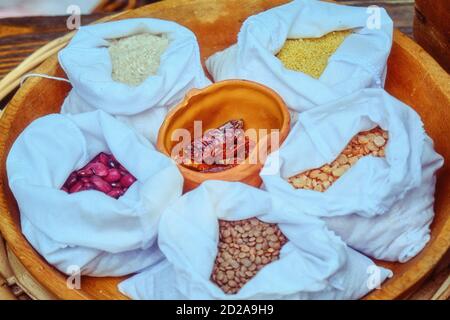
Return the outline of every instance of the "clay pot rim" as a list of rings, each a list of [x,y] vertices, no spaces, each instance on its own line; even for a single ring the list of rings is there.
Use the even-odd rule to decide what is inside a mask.
[[[290,114],[286,104],[279,94],[272,89],[262,84],[253,81],[241,79],[230,79],[216,82],[204,88],[200,89],[195,88],[190,90],[182,101],[168,112],[158,132],[157,145],[157,149],[171,159],[169,151],[165,148],[164,137],[169,123],[173,116],[181,110],[188,107],[191,98],[200,94],[204,95],[226,86],[240,84],[247,87],[251,87],[259,91],[263,91],[274,98],[283,116],[283,122],[280,131],[280,146],[286,138],[289,132],[290,126]],[[193,170],[179,164],[176,164],[183,176],[187,173],[194,182],[200,183],[206,180],[226,180],[230,181],[230,177],[237,177],[236,182],[243,176],[248,176],[260,171],[263,167],[263,163],[250,164],[248,161],[254,153],[258,151],[262,144],[267,144],[267,139],[269,134],[261,139],[244,162],[233,167],[219,172],[214,172],[206,173]],[[276,151],[274,148],[270,152]]]

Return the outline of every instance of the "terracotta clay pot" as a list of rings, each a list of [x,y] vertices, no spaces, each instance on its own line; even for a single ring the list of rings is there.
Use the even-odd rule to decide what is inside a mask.
[[[220,172],[206,173],[195,171],[181,165],[178,166],[184,178],[184,191],[186,192],[196,187],[204,181],[211,180],[239,181],[257,187],[262,183],[259,173],[264,163],[264,154],[258,150],[275,151],[287,137],[290,127],[290,115],[284,102],[278,94],[265,86],[251,81],[239,80],[228,80],[213,84],[201,90],[195,89],[189,92],[181,103],[169,112],[159,131],[157,147],[163,153],[170,156],[173,149],[181,141],[171,137],[176,129],[185,129],[189,131],[191,137],[194,137],[194,121],[202,121],[202,133],[209,129],[219,127],[231,119],[244,119],[244,130],[255,129],[258,135],[250,139],[257,144],[245,161],[232,168]],[[270,139],[270,132],[274,129],[278,130],[279,134],[278,145],[275,145],[274,140]],[[259,129],[266,129],[268,134],[264,135]]]

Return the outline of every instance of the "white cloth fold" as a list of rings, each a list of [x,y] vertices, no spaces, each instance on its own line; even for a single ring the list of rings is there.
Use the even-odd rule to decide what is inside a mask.
[[[368,275],[368,267],[375,265],[369,259],[347,247],[342,241],[326,228],[325,224],[319,218],[304,215],[294,207],[284,205],[281,199],[270,196],[267,192],[239,183],[216,181],[207,181],[196,189],[184,195],[165,211],[161,219],[158,241],[161,250],[167,259],[120,284],[119,290],[133,299],[281,299],[358,298],[371,291],[366,282]],[[219,226],[218,219],[235,221],[255,217],[265,222],[276,223],[289,240],[281,249],[280,258],[264,267],[234,295],[227,295],[210,280],[217,251]],[[387,269],[379,268],[379,277],[380,283],[391,274]]]
[[[176,23],[163,20],[147,18],[143,19],[129,19],[81,27],[67,47],[59,52],[59,62],[66,73],[73,87],[63,104],[61,112],[74,114],[99,109],[108,113],[129,124],[154,143],[160,126],[168,110],[182,100],[187,92],[193,88],[201,88],[211,83],[205,76],[201,63],[198,44],[195,35],[188,29]],[[166,34],[170,42],[168,47],[160,59],[160,64],[157,74],[148,77],[144,82],[137,86],[132,86],[114,81],[112,77],[112,65],[108,49],[110,40],[146,32],[156,34]]]
[[[379,88],[384,86],[387,59],[392,45],[393,22],[383,8],[372,9],[347,6],[313,0],[297,0],[250,17],[245,21],[239,33],[237,43],[228,48],[209,57],[206,63],[209,72],[216,81],[234,78],[252,80],[267,85],[280,94],[294,114],[334,100],[364,88],[372,87]],[[353,31],[331,57],[323,74],[317,79],[303,73],[287,69],[275,55],[280,51],[287,39],[308,38],[317,38],[333,31],[354,29]]]
[[[34,120],[18,137],[7,158],[7,172],[10,187],[17,201],[20,210],[23,233],[39,253],[62,272],[66,272],[69,265],[77,265],[83,274],[102,276],[122,275],[140,270],[163,258],[156,245],[157,229],[160,216],[168,204],[181,196],[183,180],[176,166],[171,160],[155,150],[149,142],[126,125],[116,120],[102,111],[96,111],[73,116],[53,114]],[[71,172],[84,166],[100,152],[110,153],[138,179],[121,198],[117,200],[103,193],[93,190],[69,194],[60,189]]]
[[[422,122],[416,112],[381,89],[365,89],[354,94],[300,114],[299,120],[278,152],[271,154],[261,173],[265,188],[272,193],[279,194],[299,208],[304,206],[309,214],[323,217],[331,229],[335,231],[347,244],[368,255],[379,259],[404,262],[416,255],[423,247],[429,239],[429,226],[433,217],[435,173],[443,164],[443,158],[433,150],[433,143],[424,131]],[[308,170],[318,168],[336,159],[354,135],[362,131],[369,130],[377,126],[389,132],[384,158],[368,156],[361,159],[323,193],[309,190],[294,189],[287,181],[289,177]]]

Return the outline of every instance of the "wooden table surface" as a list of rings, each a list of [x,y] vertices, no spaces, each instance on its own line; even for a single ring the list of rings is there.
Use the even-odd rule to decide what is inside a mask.
[[[0,19],[0,79],[2,78],[28,56],[46,43],[69,32],[66,26],[67,16],[54,16],[52,17],[34,17],[12,18]],[[337,2],[359,6],[378,5],[386,8],[392,18],[396,27],[412,38],[412,28],[414,12],[414,0],[337,0]],[[417,299],[430,299],[435,290],[437,285],[447,278],[450,272],[449,259],[447,258],[431,277],[429,281],[416,293],[410,298]],[[110,13],[95,13],[97,14],[83,15],[81,19],[82,26],[88,24]],[[14,93],[14,92],[0,102],[0,108],[4,107]]]

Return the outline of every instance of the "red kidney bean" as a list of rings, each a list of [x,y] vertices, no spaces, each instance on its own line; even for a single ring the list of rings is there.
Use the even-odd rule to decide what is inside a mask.
[[[69,193],[73,193],[78,192],[82,189],[83,185],[84,184],[80,181],[76,182],[69,190]]]
[[[120,182],[113,182],[109,184],[114,188],[122,188],[122,184],[121,186]]]
[[[124,194],[124,191],[123,190],[118,188],[115,188],[113,189],[109,192],[107,194],[112,197],[117,199],[118,198]]]
[[[102,152],[97,156],[98,161],[106,166],[108,166],[109,158],[110,160],[109,156]]]
[[[103,164],[99,162],[89,163],[85,168],[85,170],[90,170],[92,171],[94,175],[102,177],[104,177],[108,175],[108,167]]]
[[[109,169],[108,173],[104,178],[104,180],[108,182],[113,183],[121,179],[121,172],[117,169]]]
[[[69,176],[64,185],[66,188],[70,189],[78,180],[77,174],[74,172],[72,172]]]
[[[108,166],[111,168],[115,168],[119,167],[119,164],[114,159],[110,159],[108,162]]]
[[[85,183],[89,183],[90,182],[90,178],[86,177],[84,177],[79,180],[84,183],[85,185]]]
[[[93,175],[93,174],[92,170],[81,169],[77,171],[77,175],[80,177],[89,177]]]
[[[111,155],[102,152],[99,154],[84,167],[71,173],[60,190],[62,190],[71,193],[88,190],[97,190],[117,199],[125,193],[128,189],[137,179]]]
[[[95,189],[104,193],[107,193],[111,191],[112,189],[112,188],[109,183],[108,183],[101,178],[97,176],[93,176],[92,178],[91,176],[91,182],[95,187]]]
[[[128,173],[121,178],[120,182],[122,186],[127,188],[131,186],[136,180],[136,178],[132,175]]]
[[[96,189],[94,184],[90,182],[86,182],[88,183],[84,183],[81,191],[87,190],[91,190]]]

